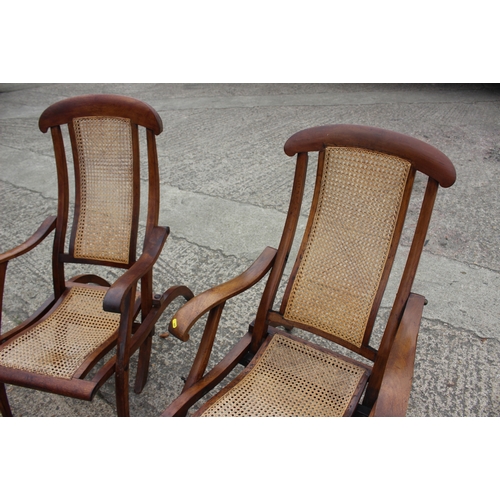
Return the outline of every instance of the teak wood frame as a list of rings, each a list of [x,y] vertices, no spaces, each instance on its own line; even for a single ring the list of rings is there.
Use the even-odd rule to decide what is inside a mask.
[[[130,356],[139,349],[135,392],[140,393],[146,383],[155,324],[164,310],[175,298],[182,296],[188,300],[194,296],[186,286],[173,286],[161,295],[153,295],[153,267],[161,252],[169,233],[169,227],[158,226],[160,198],[158,160],[155,137],[163,131],[162,119],[152,107],[136,99],[114,95],[87,95],[68,99],[55,103],[44,111],[39,120],[39,129],[45,133],[50,129],[54,148],[58,182],[58,199],[57,216],[49,216],[31,238],[17,247],[0,255],[0,314],[8,263],[39,245],[51,232],[55,231],[52,258],[54,294],[28,319],[10,331],[0,336],[0,348],[22,335],[27,328],[39,323],[57,308],[72,287],[105,287],[106,293],[103,304],[103,310],[120,314],[119,329],[90,355],[69,380],[12,368],[0,365],[0,410],[4,416],[12,416],[6,394],[5,383],[13,384],[85,400],[92,400],[97,391],[109,377],[115,374],[117,411],[119,416],[129,416],[128,375]],[[117,117],[129,120],[132,144],[133,180],[133,202],[128,261],[124,263],[74,257],[76,226],[80,216],[80,197],[79,156],[77,150],[73,120],[80,117]],[[139,140],[139,126],[146,129],[148,172],[148,198],[145,237],[140,257],[136,259],[137,237],[139,222],[140,169]],[[64,249],[69,213],[69,192],[68,169],[62,131],[63,124],[68,126],[71,143],[76,182],[74,220],[67,254]],[[66,280],[64,267],[66,263],[102,265],[127,269],[112,285],[99,276],[91,274],[80,275]],[[116,345],[116,353],[100,367],[90,381],[85,378],[93,367]],[[136,289],[140,281],[140,294]]]
[[[295,235],[303,198],[309,152],[318,152],[318,178],[312,203],[311,213],[316,209],[324,152],[327,147],[352,147],[375,151],[405,159],[411,164],[389,253],[360,348],[340,338],[334,339],[339,344],[363,356],[373,363],[362,401],[354,411],[354,415],[389,416],[405,416],[410,394],[417,337],[425,298],[411,292],[438,188],[452,186],[456,177],[455,169],[449,159],[437,149],[419,140],[399,133],[371,127],[351,125],[329,125],[304,130],[292,136],[285,144],[285,153],[290,156],[297,155],[295,174],[290,203],[283,233],[278,249],[267,247],[251,267],[238,277],[202,293],[181,308],[170,323],[169,331],[186,339],[190,329],[199,318],[208,312],[208,318],[198,351],[181,395],[170,404],[162,416],[185,416],[192,405],[223,381],[238,363],[247,365],[256,355],[268,335],[278,331],[277,327],[304,329],[321,336],[332,339],[322,331],[284,318],[284,311],[305,243],[301,247],[279,310],[274,310],[273,305]],[[378,349],[369,345],[371,333],[395,257],[410,200],[414,178],[417,170],[429,177],[408,257],[385,331]],[[270,272],[254,321],[246,333],[214,368],[205,374],[221,314],[226,301],[254,285]],[[307,239],[311,226],[311,214],[303,242]],[[223,390],[210,401],[221,396]]]

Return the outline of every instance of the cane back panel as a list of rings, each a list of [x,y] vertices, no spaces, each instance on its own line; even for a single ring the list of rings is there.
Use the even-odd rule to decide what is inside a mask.
[[[330,147],[325,149],[323,171],[319,186],[318,204],[312,220],[309,237],[303,244],[303,256],[291,289],[284,314],[284,318],[313,327],[360,347],[386,262],[411,165],[409,161],[394,156],[358,148]]]
[[[133,219],[133,204],[134,170],[131,120],[117,117],[84,117],[74,119],[73,123],[78,166],[79,188],[76,199],[79,206],[79,215],[73,235],[73,255],[77,258],[106,261],[127,264],[129,259]]]

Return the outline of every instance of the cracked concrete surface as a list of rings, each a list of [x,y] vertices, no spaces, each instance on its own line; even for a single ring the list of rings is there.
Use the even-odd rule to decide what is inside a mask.
[[[500,165],[500,87],[495,85],[476,85],[220,84],[0,84],[0,252],[23,242],[46,216],[56,212],[56,182],[51,137],[40,132],[36,123],[44,108],[65,97],[90,93],[117,93],[139,98],[156,108],[164,123],[164,131],[158,138],[162,195],[160,223],[171,226],[171,234],[156,268],[156,288],[159,292],[176,283],[185,283],[198,293],[243,271],[265,247],[278,245],[287,208],[295,161],[283,154],[283,144],[292,133],[307,127],[332,123],[353,123],[383,127],[414,136],[438,147],[453,161],[457,170],[457,184],[439,193],[414,289],[428,298],[420,333],[409,416],[500,416],[499,376],[500,354],[500,269],[498,172]],[[132,416],[158,416],[181,389],[202,330],[197,326],[187,344],[172,338],[154,340],[150,379],[141,396],[131,392]],[[9,266],[3,321],[4,330],[25,318],[50,291],[50,244],[44,245]],[[114,381],[110,380],[90,403],[8,386],[9,395],[15,415],[114,416]],[[251,320],[262,288],[262,284],[228,304],[214,356],[218,359]],[[178,300],[166,311],[157,329],[161,332],[182,300]],[[389,297],[382,302],[381,321],[387,314],[391,301]],[[408,251],[408,240],[403,234],[400,255]],[[311,178],[306,187],[306,198],[312,195]],[[423,181],[417,178],[415,189],[423,188]],[[389,284],[388,296],[395,291]]]

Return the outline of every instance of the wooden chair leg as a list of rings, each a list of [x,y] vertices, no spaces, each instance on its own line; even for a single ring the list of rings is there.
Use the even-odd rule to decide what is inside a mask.
[[[155,329],[153,328],[152,332],[148,336],[140,348],[139,352],[137,372],[135,382],[134,391],[136,394],[140,394],[147,382],[150,358],[152,346],[152,341]]]
[[[1,383],[0,386],[0,411],[3,417],[11,417],[13,416],[11,410],[8,400],[6,392],[5,384]]]
[[[128,390],[129,380],[129,372],[128,367],[124,371],[120,372],[117,371],[115,377],[115,384],[117,413],[119,417],[129,417],[129,394]]]

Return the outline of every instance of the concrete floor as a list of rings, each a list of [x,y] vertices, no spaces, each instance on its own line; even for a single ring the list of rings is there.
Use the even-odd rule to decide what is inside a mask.
[[[178,282],[189,285],[196,294],[243,271],[266,245],[277,246],[285,217],[295,162],[282,152],[286,138],[303,128],[331,123],[353,123],[382,127],[415,136],[439,148],[455,163],[458,181],[451,189],[440,190],[414,290],[428,298],[420,333],[409,416],[500,416],[500,247],[499,243],[500,87],[495,85],[341,84],[0,84],[0,252],[23,242],[46,216],[55,213],[56,197],[55,169],[50,136],[40,133],[36,122],[44,109],[61,98],[90,93],[116,93],[136,97],[153,106],[164,120],[164,131],[158,138],[162,200],[160,223],[171,227],[171,234],[156,268],[156,287],[159,292]],[[196,328],[189,343],[155,337],[149,382],[141,395],[131,394],[131,416],[158,416],[179,393],[194,354],[201,329]],[[9,268],[3,318],[4,330],[22,320],[50,291],[50,245],[44,245]],[[115,416],[114,387],[111,379],[90,403],[9,386],[8,393],[15,416]],[[218,359],[253,317],[261,288],[257,287],[228,305],[214,356]],[[157,329],[162,332],[181,300],[166,311]],[[386,317],[390,301],[384,301],[380,318]],[[403,239],[401,253],[407,252],[407,242]]]

